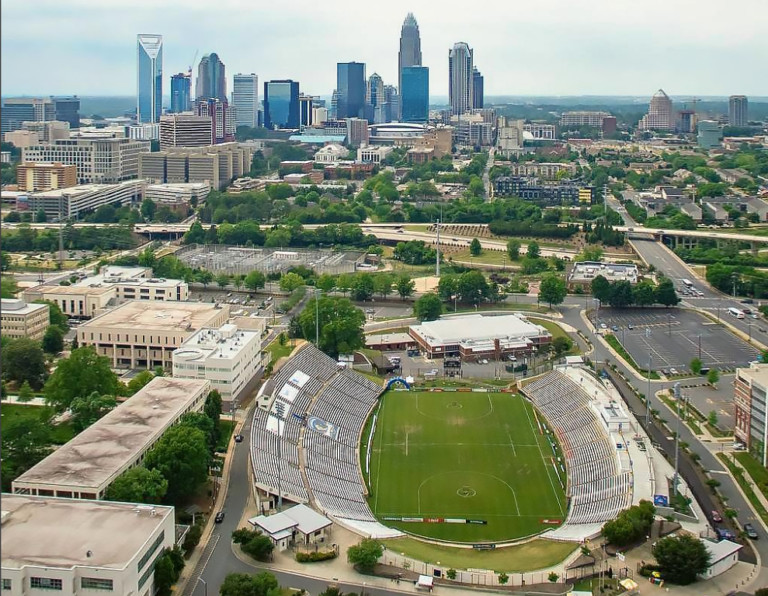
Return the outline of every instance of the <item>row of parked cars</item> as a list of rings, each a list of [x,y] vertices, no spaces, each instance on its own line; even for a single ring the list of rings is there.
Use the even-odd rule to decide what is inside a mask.
[[[735,535],[729,529],[719,526],[715,526],[715,530],[720,540],[735,540]],[[744,532],[749,538],[754,540],[759,538],[757,531],[751,523],[744,523],[743,528]],[[724,522],[722,516],[717,510],[711,512],[712,521],[716,524]]]

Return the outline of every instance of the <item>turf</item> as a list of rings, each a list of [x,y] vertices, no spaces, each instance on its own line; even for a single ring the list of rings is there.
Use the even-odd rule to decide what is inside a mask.
[[[520,396],[503,393],[390,391],[383,396],[374,436],[369,479],[369,504],[372,510],[385,524],[419,536],[454,542],[478,543],[511,540],[534,534],[553,527],[543,520],[564,520],[566,510],[564,493],[552,464],[552,449],[540,432],[532,407]],[[483,520],[485,524],[409,522],[386,519],[391,517],[449,518]]]

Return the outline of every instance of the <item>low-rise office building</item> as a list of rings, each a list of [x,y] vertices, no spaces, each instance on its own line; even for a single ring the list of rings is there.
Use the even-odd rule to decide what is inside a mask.
[[[495,196],[514,196],[544,206],[554,206],[574,204],[590,204],[594,196],[594,188],[589,186],[570,181],[547,181],[521,176],[503,176],[496,179],[493,183]]]
[[[12,494],[2,494],[1,568],[2,572],[2,593],[10,596],[49,593],[72,596],[106,593],[146,596],[154,594],[154,570],[156,558],[165,550],[175,545],[174,508],[167,506],[42,497]]]
[[[173,354],[173,378],[203,378],[211,381],[211,387],[219,392],[225,402],[235,402],[252,383],[263,366],[261,347],[261,332],[239,328],[234,324],[225,324],[218,328],[204,328],[191,335]]]
[[[77,174],[75,165],[67,165],[60,163],[52,163],[38,162],[36,163],[22,163],[17,166],[17,183],[19,190],[33,191],[45,191],[66,188],[76,186],[77,182]]]
[[[610,282],[627,281],[633,285],[637,283],[639,274],[637,266],[633,264],[618,264],[602,262],[575,262],[571,267],[567,274],[567,280],[570,288],[579,287],[589,288],[593,280],[598,276],[602,276]]]
[[[1,299],[0,304],[0,331],[4,337],[19,338],[25,337],[37,341],[42,339],[50,322],[50,306],[45,304],[29,304],[19,299]]]
[[[768,364],[754,362],[747,368],[737,368],[734,383],[734,392],[735,420],[734,431],[735,437],[757,456],[763,466],[768,466]]]
[[[28,302],[43,300],[55,303],[65,315],[72,318],[81,319],[91,318],[102,312],[110,305],[110,301],[116,302],[116,290],[112,287],[104,286],[92,287],[41,285],[22,291],[22,299]]]
[[[17,201],[17,209],[35,211],[44,210],[49,220],[68,219],[78,219],[81,215],[94,211],[103,205],[113,205],[117,206],[140,203],[143,199],[146,185],[142,180],[130,180],[115,184],[85,184],[64,188],[60,187],[40,192],[33,192],[19,197]]]
[[[151,184],[146,187],[145,198],[149,199],[159,204],[163,204],[174,206],[196,204],[201,205],[210,192],[212,186],[207,182],[195,182],[188,183]]]
[[[155,377],[141,390],[14,480],[12,486],[14,493],[19,494],[80,499],[102,499],[111,483],[125,471],[141,463],[146,453],[154,446],[164,433],[186,413],[201,411],[211,389],[209,381],[202,379],[176,379],[168,377]]]
[[[89,321],[78,328],[78,345],[93,345],[98,354],[110,358],[114,368],[141,368],[152,369],[158,366],[170,370],[173,365],[172,355],[189,337],[202,328],[219,328],[228,320],[230,306],[198,303],[145,301],[134,300],[125,303]]]
[[[253,149],[246,144],[232,142],[202,147],[173,147],[164,151],[142,154],[139,160],[139,177],[153,183],[184,183],[207,182],[215,189],[222,189],[234,179],[242,176],[250,171]]]

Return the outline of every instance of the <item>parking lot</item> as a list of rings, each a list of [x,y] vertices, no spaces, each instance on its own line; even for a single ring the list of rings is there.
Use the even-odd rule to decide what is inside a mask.
[[[712,367],[722,370],[745,366],[756,359],[758,350],[737,337],[718,324],[695,312],[673,309],[666,310],[654,309],[618,309],[602,308],[592,314],[593,321],[599,329],[612,332],[637,363],[643,368],[647,366],[650,351],[653,370],[665,372],[672,375],[690,373],[690,361],[699,356],[704,367]]]
[[[403,318],[411,317],[413,311],[411,303],[404,302],[401,304],[394,302],[378,302],[374,300],[367,302],[356,302],[355,306],[364,311],[368,320],[379,320]]]

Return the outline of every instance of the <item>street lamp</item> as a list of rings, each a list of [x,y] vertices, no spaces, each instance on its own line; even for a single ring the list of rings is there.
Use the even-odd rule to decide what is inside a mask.
[[[648,342],[648,371],[647,380],[648,386],[646,400],[646,431],[649,432],[648,429],[650,425],[651,399],[652,392],[651,387],[652,354],[650,341]],[[646,327],[645,333],[646,339],[649,339],[651,335],[651,329]]]
[[[677,409],[677,417],[675,437],[675,459],[673,483],[673,492],[675,499],[678,494],[678,480],[679,458],[679,447],[680,425],[680,419],[681,415],[680,410],[680,403],[682,399],[682,396],[680,388],[680,383],[676,382],[674,386],[674,391]]]
[[[204,588],[204,595],[207,596],[207,582],[201,578],[199,576],[198,578],[198,582],[200,582],[203,584]]]

